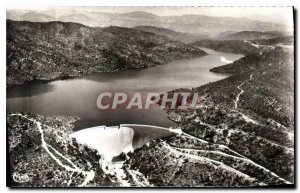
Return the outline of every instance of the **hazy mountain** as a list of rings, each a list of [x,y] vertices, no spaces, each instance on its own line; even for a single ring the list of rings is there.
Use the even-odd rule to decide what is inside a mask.
[[[163,17],[167,22],[167,26],[164,27],[172,29],[178,31],[193,33],[210,34],[216,35],[222,32],[227,31],[238,31],[253,30],[255,29],[261,31],[270,31],[269,28],[275,31],[280,29],[285,28],[279,24],[273,23],[263,22],[242,18],[218,17],[214,17],[199,15],[184,15],[180,16],[173,16]]]
[[[237,33],[237,31],[226,31],[219,33],[217,36],[217,38],[223,38],[232,34]]]
[[[60,21],[62,14],[64,19],[69,15],[76,15],[76,17],[70,16],[67,21],[74,22],[79,22],[85,25],[92,26],[98,23],[98,27],[117,26],[125,27],[148,26],[152,26],[164,28],[180,32],[186,33],[206,35],[216,35],[223,32],[230,31],[284,31],[286,30],[286,26],[277,23],[265,22],[243,18],[220,17],[216,17],[201,15],[192,15],[170,16],[160,16],[150,13],[138,11],[127,13],[107,13],[83,11],[56,9],[58,10],[35,11],[38,14],[46,14]],[[15,10],[7,10],[7,19],[15,19],[10,12]],[[26,19],[31,18],[29,21],[36,21],[37,18],[31,17],[26,17]],[[17,20],[23,20],[22,16]],[[88,18],[93,18],[90,22]],[[43,21],[48,20],[45,17]],[[52,18],[48,18],[50,21]]]
[[[152,26],[138,26],[134,28],[142,31],[149,32],[151,32],[160,35],[165,36],[171,39],[187,43],[195,42],[194,41],[208,38],[208,36],[191,34],[187,33],[184,33],[178,32],[164,28],[160,28]]]
[[[57,18],[58,21],[69,22],[73,22],[80,23],[90,26],[99,26],[100,21],[92,17],[90,17],[86,15],[82,14],[73,14],[69,15],[63,15]]]
[[[135,11],[133,12],[121,14],[122,16],[136,18],[151,19],[155,19],[159,17],[160,16],[158,16],[154,14],[141,11]]]
[[[39,13],[34,11],[30,11],[30,12],[21,13],[21,14],[17,12],[7,12],[6,18],[7,17],[9,19],[19,21],[25,21],[40,22],[44,22],[56,20],[54,19],[56,18],[49,15],[43,13]]]
[[[9,19],[17,21],[21,19],[20,18],[21,13],[20,12],[12,11],[7,11],[6,14],[6,18],[10,18]]]

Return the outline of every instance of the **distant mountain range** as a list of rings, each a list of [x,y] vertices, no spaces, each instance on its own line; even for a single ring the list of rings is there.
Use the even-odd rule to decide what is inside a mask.
[[[175,31],[185,33],[206,35],[215,36],[218,34],[228,31],[284,31],[288,28],[282,24],[260,21],[243,18],[221,17],[216,17],[201,15],[192,15],[170,16],[160,16],[150,13],[138,11],[127,13],[115,13],[93,12],[72,10],[56,9],[55,10],[35,11],[30,11],[22,10],[24,11],[8,10],[7,13],[7,19],[19,21],[31,21],[36,22],[55,21],[74,22],[83,24],[88,26],[99,27],[118,26],[123,27],[152,26],[169,29]]]
[[[44,13],[41,13],[33,11],[27,11],[29,12],[23,11],[7,11],[6,15],[7,19],[9,19],[17,21],[24,21],[41,22],[45,22],[52,21],[56,20],[56,18]]]

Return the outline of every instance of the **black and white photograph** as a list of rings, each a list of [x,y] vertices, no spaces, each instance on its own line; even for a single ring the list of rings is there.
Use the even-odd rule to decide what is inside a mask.
[[[295,188],[295,71],[294,45],[295,37],[295,8],[291,6],[213,7],[185,6],[15,6],[6,8],[6,166],[7,186],[13,188],[59,188],[74,187],[97,188],[246,188]]]

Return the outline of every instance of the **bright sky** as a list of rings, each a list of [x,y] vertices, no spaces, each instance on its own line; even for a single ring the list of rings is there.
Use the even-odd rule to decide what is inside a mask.
[[[72,9],[89,11],[106,12],[119,13],[123,13],[135,11],[143,11],[163,16],[170,15],[177,15],[192,14],[213,16],[222,17],[241,17],[258,20],[271,22],[284,23],[287,25],[292,26],[293,24],[293,7],[161,7],[157,6],[149,7],[136,7],[130,6],[132,7],[33,7],[17,7],[19,9],[33,9],[38,10],[54,9]],[[16,7],[11,8],[16,9]]]

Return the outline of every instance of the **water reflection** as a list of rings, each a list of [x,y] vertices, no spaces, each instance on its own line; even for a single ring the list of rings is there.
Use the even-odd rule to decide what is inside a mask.
[[[136,92],[140,92],[145,94],[148,92],[164,92],[179,88],[193,88],[228,77],[228,75],[209,72],[209,69],[225,64],[220,58],[223,57],[230,61],[234,61],[242,57],[242,55],[217,52],[205,49],[206,52],[210,54],[203,57],[175,61],[165,65],[162,65],[140,70],[128,70],[119,72],[105,73],[71,79],[55,81],[47,84],[31,84],[7,88],[7,98],[6,103],[8,112],[28,112],[46,115],[62,115],[79,116],[81,120],[75,123],[75,130],[79,130],[85,128],[100,125],[105,125],[109,126],[123,124],[140,124],[155,125],[167,127],[175,124],[167,118],[167,113],[158,106],[155,106],[151,109],[137,111],[133,110],[120,109],[113,111],[102,110],[96,107],[96,103],[98,95],[103,92],[124,92],[130,95]]]
[[[6,90],[7,98],[14,98],[25,97],[29,97],[38,95],[46,93],[51,92],[55,89],[54,85],[50,84],[31,83],[31,84],[18,85],[10,87],[9,86]]]

